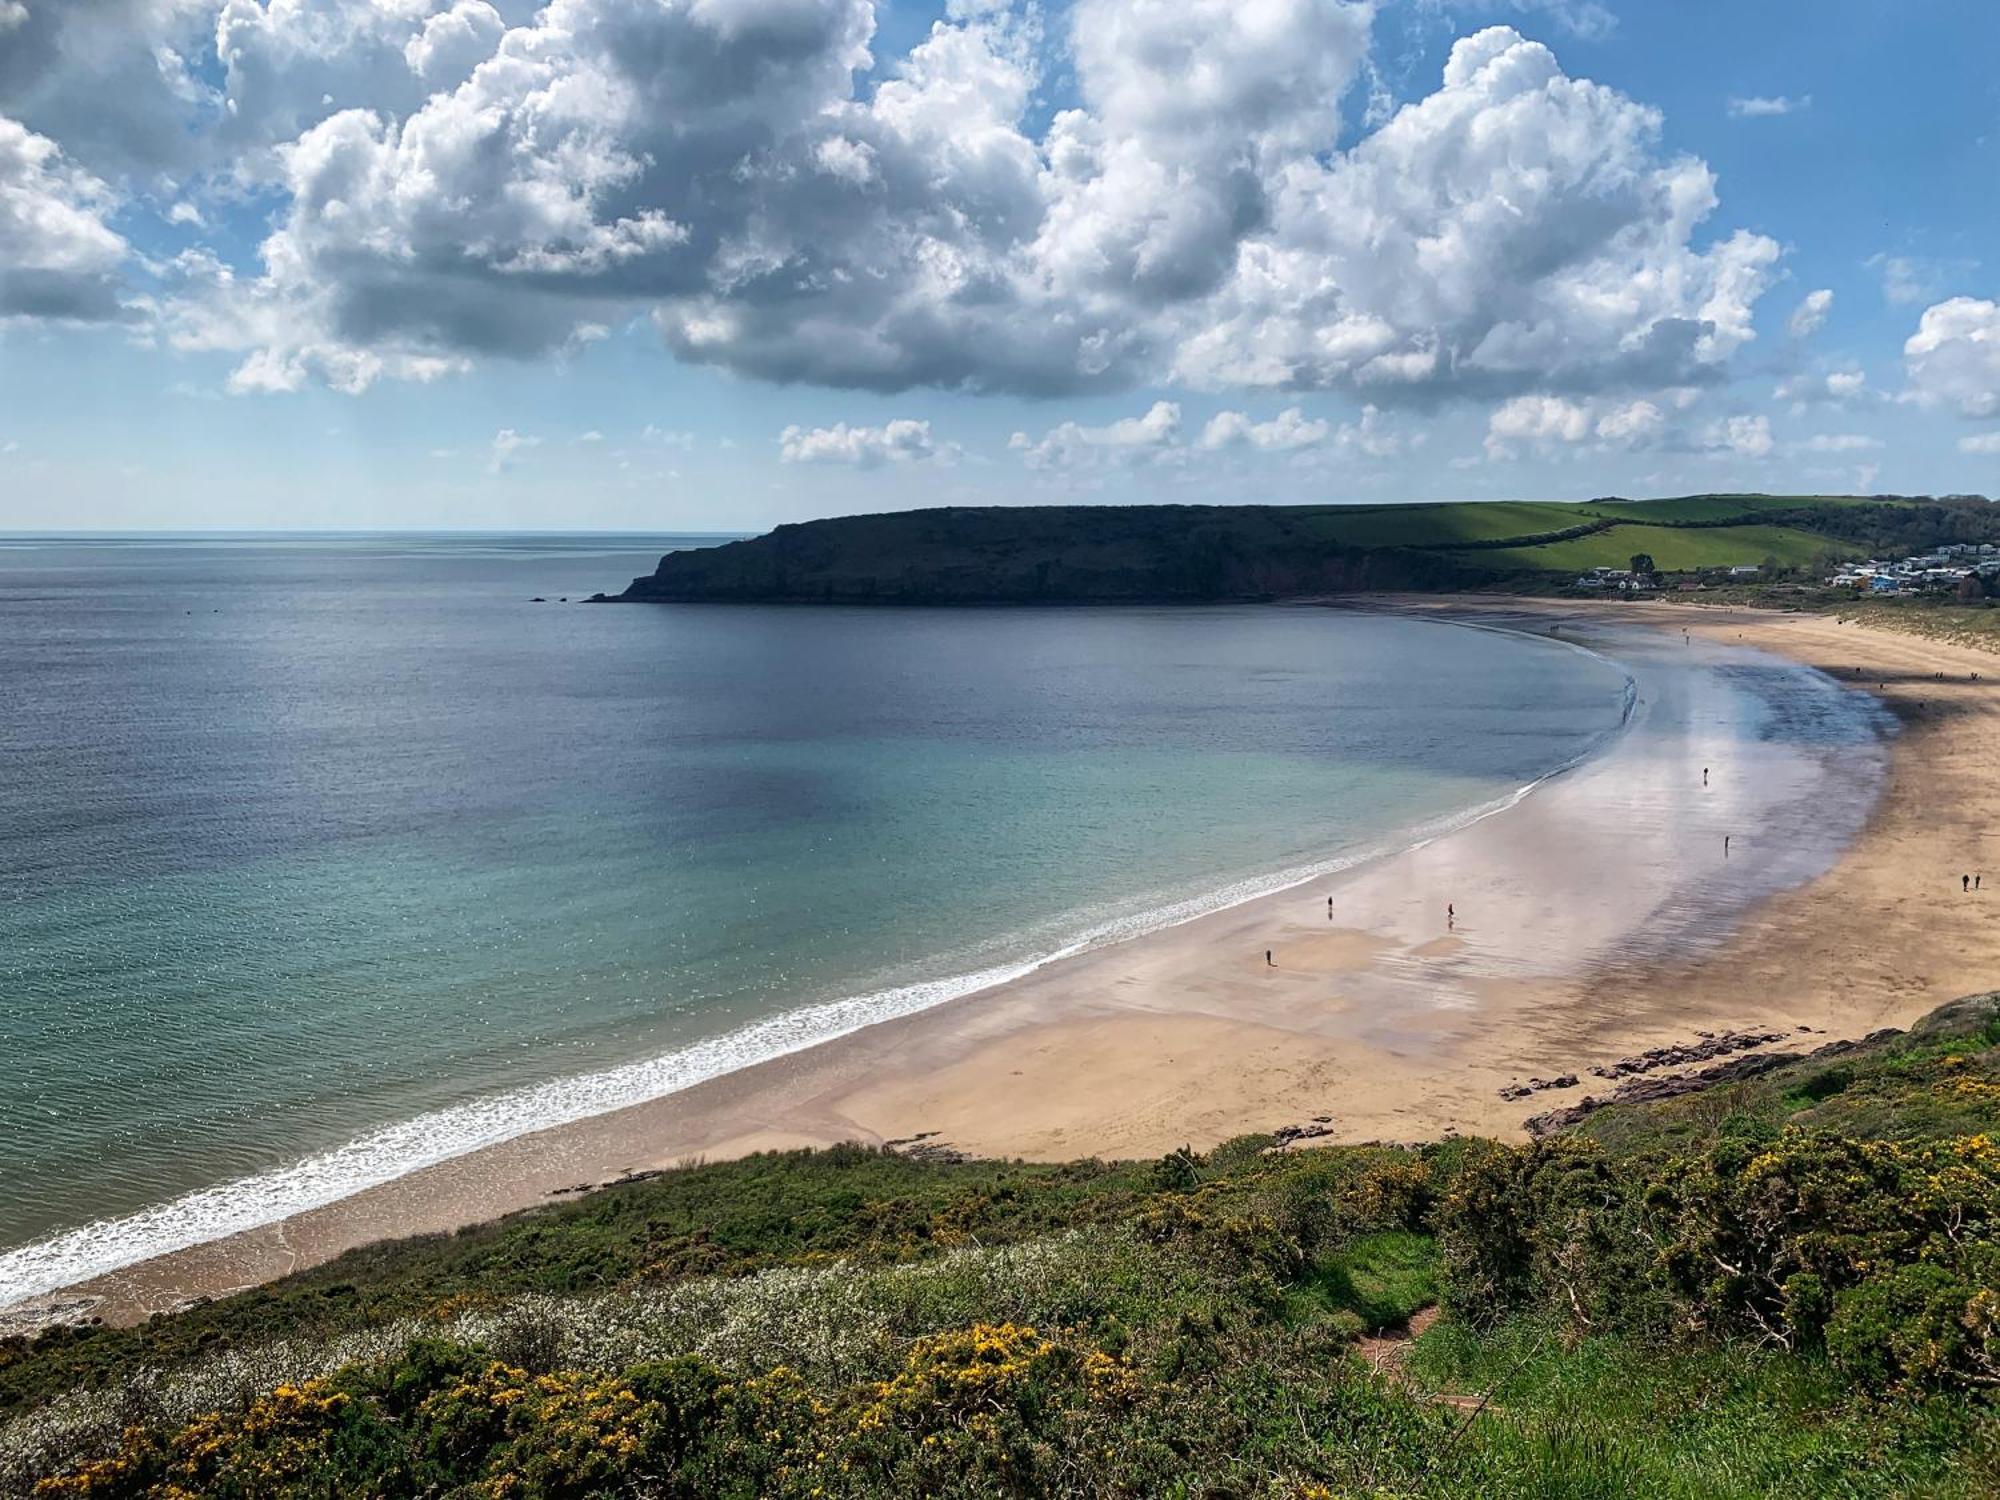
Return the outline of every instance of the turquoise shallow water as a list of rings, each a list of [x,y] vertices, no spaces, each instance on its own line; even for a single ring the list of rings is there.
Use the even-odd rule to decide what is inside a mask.
[[[1579,754],[1619,722],[1624,681],[1617,668],[1562,647],[1484,631],[1310,609],[884,611],[530,604],[613,586],[650,566],[671,537],[0,539],[0,765],[0,1299],[318,1201],[470,1145],[640,1097],[873,1018],[929,1004],[1074,943],[1145,930],[1506,795]]]

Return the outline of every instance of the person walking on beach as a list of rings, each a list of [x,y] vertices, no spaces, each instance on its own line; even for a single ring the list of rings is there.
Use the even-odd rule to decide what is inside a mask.
[[[1266,957],[1267,967],[1274,967],[1274,963],[1273,950],[1266,949]]]
[[[1709,785],[1709,767],[1704,767],[1702,772],[1703,776],[1703,784],[1705,787]]]
[[[1725,834],[1724,845],[1725,858],[1729,857],[1732,836]]]
[[[1447,923],[1448,931],[1455,930],[1455,906],[1448,902],[1447,911]]]
[[[1971,881],[1970,875],[1962,875],[1962,892],[1969,892]]]

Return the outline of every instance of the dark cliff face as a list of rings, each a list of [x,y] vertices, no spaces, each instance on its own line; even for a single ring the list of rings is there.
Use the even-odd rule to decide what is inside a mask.
[[[1443,588],[1477,579],[1459,565],[1423,551],[1345,547],[1312,523],[1319,507],[1103,507],[958,508],[840,518],[779,527],[765,537],[672,554],[618,597],[625,601],[879,603],[1193,602],[1265,599],[1313,593],[1396,588]]]

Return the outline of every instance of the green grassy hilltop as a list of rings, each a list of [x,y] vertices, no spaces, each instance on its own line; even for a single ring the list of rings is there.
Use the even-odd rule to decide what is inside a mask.
[[[1901,555],[1950,541],[2000,541],[2000,508],[1980,499],[1739,495],[1708,495],[1648,501],[1476,502],[1383,506],[1045,506],[954,508],[836,518],[779,527],[767,536],[670,554],[617,598],[630,600],[941,603],[1243,600],[1377,589],[1548,588],[1593,567],[1625,567],[1635,554],[1649,554],[1663,571],[1692,571],[1750,565],[1815,570],[1878,550]]]
[[[126,1330],[86,1327],[0,1345],[0,1486],[49,1497],[1164,1495],[1169,1496],[1733,1497],[1986,1496],[2000,1484],[2000,996],[1951,1005],[1921,1025],[1661,1103],[1613,1105],[1532,1146],[1456,1138],[1426,1145],[1277,1150],[1269,1135],[1147,1163],[1021,1164],[923,1161],[852,1147],[688,1167],[459,1234],[377,1246],[260,1290]]]

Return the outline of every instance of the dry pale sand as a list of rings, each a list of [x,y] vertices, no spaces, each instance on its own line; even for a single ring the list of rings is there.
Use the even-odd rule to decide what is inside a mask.
[[[1990,654],[1808,617],[1647,605],[1536,606],[1570,635],[1641,625],[1651,642],[1740,662],[1753,647],[1816,666],[1882,699],[1901,721],[1881,798],[1832,868],[1745,907],[1742,894],[1781,877],[1794,853],[1783,833],[1817,814],[1784,794],[1785,763],[1758,770],[1744,747],[1703,737],[1699,673],[1658,679],[1684,702],[1642,705],[1626,744],[1549,783],[1511,810],[1353,872],[1051,965],[1018,981],[649,1103],[475,1153],[268,1228],[157,1259],[76,1289],[117,1319],[260,1281],[379,1237],[457,1227],[623,1175],[692,1158],[835,1140],[892,1141],[921,1133],[973,1154],[1055,1158],[1149,1154],[1330,1115],[1336,1140],[1429,1138],[1449,1129],[1515,1135],[1525,1114],[1581,1097],[1581,1088],[1503,1102],[1497,1089],[1526,1075],[1576,1071],[1650,1045],[1760,1021],[1852,1035],[1899,1023],[2000,977],[2000,888],[1962,897],[1960,871],[2000,872],[2000,663]],[[1454,612],[1520,624],[1521,604],[1455,600]],[[1675,734],[1648,734],[1647,713],[1685,717]],[[1694,761],[1714,756],[1717,785],[1701,790]],[[1442,921],[1447,898],[1460,909],[1454,931]],[[1724,864],[1720,835],[1738,839]]]

